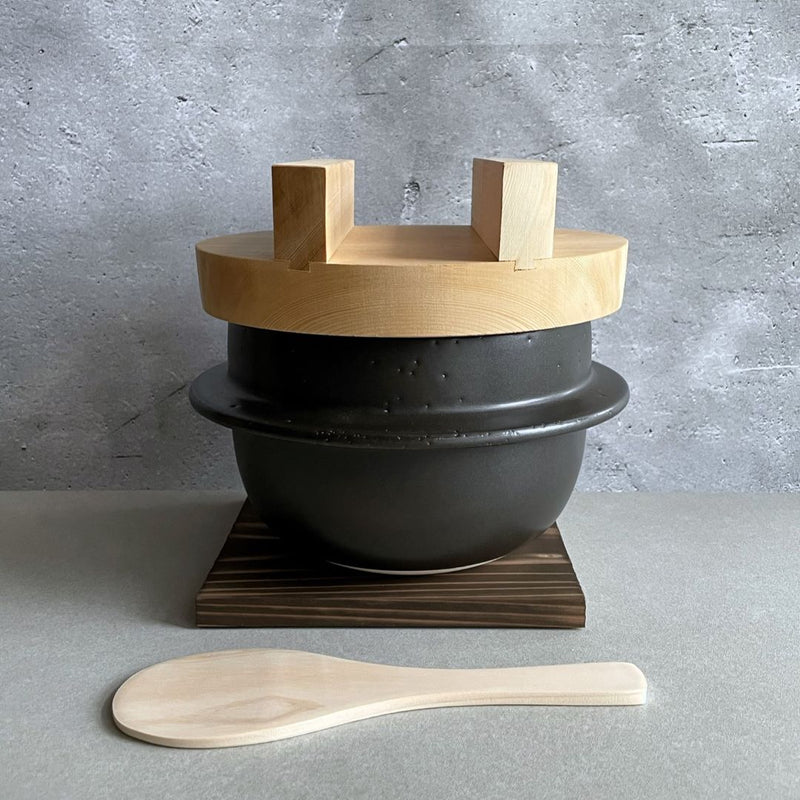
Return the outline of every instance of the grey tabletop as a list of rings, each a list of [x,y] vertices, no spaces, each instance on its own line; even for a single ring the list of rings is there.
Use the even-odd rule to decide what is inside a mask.
[[[573,631],[328,629],[199,630],[193,627],[193,596],[214,559],[243,498],[231,492],[0,492],[0,726],[0,796],[7,798],[346,798],[686,797],[765,798],[800,797],[800,495],[677,495],[611,494],[575,495],[559,523],[588,600],[587,628]],[[646,706],[623,708],[493,707],[417,711],[372,719],[270,744],[215,750],[182,750],[157,747],[125,737],[114,728],[109,706],[114,689],[131,673],[151,663],[194,652],[249,646],[297,648],[368,661],[435,667],[509,666],[603,660],[631,660],[645,672],[651,688]]]

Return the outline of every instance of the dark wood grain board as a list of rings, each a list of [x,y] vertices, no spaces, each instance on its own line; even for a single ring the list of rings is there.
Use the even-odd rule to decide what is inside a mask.
[[[424,576],[400,577],[355,572],[310,559],[292,551],[259,520],[246,502],[196,599],[196,622],[199,627],[447,627],[470,628],[577,628],[585,625],[585,599],[556,525],[503,558],[483,566],[460,572]]]

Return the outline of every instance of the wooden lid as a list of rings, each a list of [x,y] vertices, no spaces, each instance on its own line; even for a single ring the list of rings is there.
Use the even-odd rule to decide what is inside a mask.
[[[349,160],[313,160],[272,166],[274,230],[219,237],[197,243],[196,252],[203,307],[208,313],[223,320],[253,327],[319,334],[385,337],[436,337],[510,333],[551,328],[593,320],[616,311],[622,303],[628,242],[620,237],[601,233],[554,229],[556,165],[550,162],[474,159],[472,213],[470,226],[353,226],[354,162]]]

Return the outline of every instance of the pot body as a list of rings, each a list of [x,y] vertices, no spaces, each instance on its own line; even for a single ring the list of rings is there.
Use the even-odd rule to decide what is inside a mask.
[[[236,429],[233,434],[237,462],[245,488],[261,517],[278,533],[340,565],[389,572],[421,572],[464,568],[489,561],[508,552],[553,523],[566,504],[578,477],[584,449],[585,431],[505,445],[444,449],[384,449],[328,446],[283,440]]]
[[[455,338],[382,338],[323,336],[229,326],[228,365],[208,371],[193,384],[191,398],[198,411],[232,428],[238,465],[247,493],[264,520],[279,534],[329,560],[354,568],[404,573],[463,568],[501,556],[554,523],[574,488],[582,461],[586,428],[616,414],[627,401],[627,385],[616,373],[591,361],[591,324],[583,324],[527,333]]]

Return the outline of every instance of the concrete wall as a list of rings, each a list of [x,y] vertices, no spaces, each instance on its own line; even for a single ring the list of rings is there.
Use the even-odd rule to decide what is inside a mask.
[[[409,2],[378,0],[131,2],[11,0],[0,36],[2,94],[0,362],[0,488],[237,486],[228,434],[190,411],[186,383],[224,356],[225,324],[203,316],[195,280],[192,243],[208,235],[271,227],[269,167],[272,162],[316,156],[357,158],[357,223],[467,223],[471,159],[475,154],[546,158],[560,162],[558,225],[618,232],[632,241],[624,310],[595,324],[596,356],[628,377],[633,402],[618,419],[591,431],[581,488],[618,490],[797,490],[800,482],[800,365],[798,234],[800,8],[794,0],[719,0],[715,2],[600,0]]]

